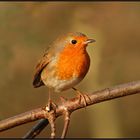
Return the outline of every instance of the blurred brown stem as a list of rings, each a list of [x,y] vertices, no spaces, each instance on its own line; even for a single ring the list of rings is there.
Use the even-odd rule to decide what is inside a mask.
[[[87,104],[87,106],[95,104],[101,102],[117,98],[134,94],[140,93],[140,81],[134,81],[136,82],[132,82],[124,84],[110,88],[108,88],[98,91],[93,92],[92,94],[87,94],[89,95],[87,96],[91,98],[86,98]],[[50,118],[50,112],[49,112],[43,108],[39,108],[32,110],[18,115],[4,120],[0,121],[0,132],[17,126],[23,124],[30,122],[35,121],[39,119],[45,118]],[[79,102],[79,98],[77,97],[69,100],[58,106],[57,107],[55,112],[55,116],[56,118],[64,114],[66,109],[72,113],[74,111],[85,107],[84,101],[82,99],[80,103]]]
[[[42,130],[49,124],[49,121],[46,119],[42,119],[38,122],[37,123],[26,135],[25,134],[23,138],[34,138],[38,135],[39,135]]]

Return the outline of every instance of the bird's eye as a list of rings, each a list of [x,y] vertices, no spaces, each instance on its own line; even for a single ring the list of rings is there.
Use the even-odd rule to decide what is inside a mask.
[[[76,44],[77,42],[77,40],[72,40],[71,42],[72,44]]]

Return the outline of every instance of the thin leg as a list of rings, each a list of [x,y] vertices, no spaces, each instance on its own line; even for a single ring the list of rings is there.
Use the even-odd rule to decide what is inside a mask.
[[[54,112],[57,106],[53,101],[52,103],[51,96],[51,91],[53,91],[49,88],[48,103],[46,109],[47,111],[51,111],[52,107],[54,110]]]
[[[51,107],[51,91],[49,87],[49,90],[48,95],[49,93],[48,97],[48,101],[46,109],[48,111],[50,111]]]

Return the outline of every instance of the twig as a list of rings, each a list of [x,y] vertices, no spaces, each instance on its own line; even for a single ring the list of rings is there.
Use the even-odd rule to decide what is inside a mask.
[[[39,135],[42,130],[49,124],[49,121],[46,119],[41,119],[30,131],[22,138],[34,138],[38,135]]]
[[[117,98],[134,94],[136,94],[140,93],[140,81],[134,81],[136,82],[132,82],[125,84],[121,84],[123,85],[116,86],[112,88],[107,88],[103,90],[97,91],[91,94],[88,94],[91,100],[87,99],[89,98],[86,99],[87,103],[87,106],[113,99]],[[39,119],[45,118],[49,118],[50,114],[50,113],[46,111],[45,112],[43,108],[38,108],[21,114],[4,120],[0,121],[0,132],[17,126],[23,124],[30,122],[35,121]],[[84,108],[84,101],[82,100],[79,105],[79,98],[77,97],[75,98],[73,98],[67,101],[62,105],[59,105],[56,109],[55,116],[56,118],[63,114],[63,113],[66,107],[70,112],[72,112],[81,108]]]
[[[66,134],[68,130],[68,128],[70,121],[70,116],[71,112],[69,111],[67,107],[65,107],[65,103],[66,103],[68,99],[64,98],[65,97],[60,97],[61,102],[64,107],[64,113],[63,111],[64,121],[64,127],[62,133],[61,138],[65,138]]]
[[[64,115],[64,126],[61,138],[65,138],[66,134],[67,134],[68,128],[70,121],[70,113],[66,108]]]
[[[56,132],[55,123],[55,119],[56,119],[54,110],[51,110],[50,114],[48,118],[48,120],[51,126],[51,138],[55,138],[55,130]]]

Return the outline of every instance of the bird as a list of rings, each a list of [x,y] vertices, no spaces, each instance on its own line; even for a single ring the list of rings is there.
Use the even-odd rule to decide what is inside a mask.
[[[38,62],[35,68],[35,72],[33,78],[33,84],[34,88],[37,88],[43,86],[47,86],[49,90],[48,108],[48,112],[50,110],[51,106],[51,90],[52,90],[56,93],[58,93],[72,88],[74,90],[83,97],[82,93],[77,89],[74,87],[82,80],[83,80],[89,69],[90,65],[90,57],[86,49],[89,43],[95,42],[95,40],[89,38],[84,34],[80,32],[71,32],[62,35],[58,37],[55,41],[50,44],[48,48],[44,53],[40,60]]]

